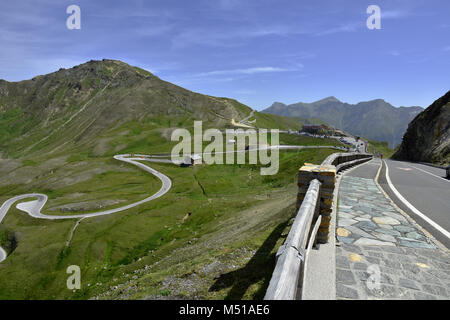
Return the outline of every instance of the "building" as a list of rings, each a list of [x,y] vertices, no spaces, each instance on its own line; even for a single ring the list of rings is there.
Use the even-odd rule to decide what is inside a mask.
[[[312,124],[304,124],[302,127],[302,131],[305,132],[307,132],[313,134],[326,133],[330,131],[331,129],[327,126],[323,124],[318,125]]]
[[[192,154],[185,157],[185,161],[184,163],[188,165],[195,165],[202,164],[202,157],[200,155],[196,154]]]

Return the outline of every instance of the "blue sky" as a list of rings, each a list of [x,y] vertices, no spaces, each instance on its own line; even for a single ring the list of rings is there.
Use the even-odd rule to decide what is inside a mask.
[[[381,98],[397,106],[419,105],[426,107],[450,89],[450,1],[446,0],[316,0],[193,0],[189,1],[173,0],[82,1],[72,0],[17,0],[0,2],[0,78],[10,81],[18,81],[72,66],[94,59],[117,59],[146,69],[163,79],[200,93],[234,98],[258,110],[268,107],[275,101],[287,103],[310,102],[329,96],[351,103]],[[66,25],[66,9],[71,3],[81,7],[81,30],[67,30]],[[366,27],[367,7],[374,4],[381,8],[381,30],[370,30]]]

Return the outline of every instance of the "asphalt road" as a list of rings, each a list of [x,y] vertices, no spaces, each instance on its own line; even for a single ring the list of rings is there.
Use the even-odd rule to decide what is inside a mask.
[[[446,246],[450,248],[450,180],[445,179],[445,170],[420,164],[400,161],[389,160],[385,160],[379,179],[379,183],[397,205],[413,217],[417,222]]]
[[[375,179],[380,167],[381,161],[380,159],[375,158],[355,168],[350,172],[345,175],[349,176],[356,177],[367,179]]]
[[[35,218],[52,220],[65,219],[72,219],[87,218],[107,215],[123,211],[137,206],[160,197],[169,191],[172,185],[171,179],[156,170],[137,161],[144,161],[164,163],[172,163],[177,164],[181,163],[184,159],[172,160],[156,156],[144,155],[133,156],[129,154],[123,155],[115,155],[114,159],[132,164],[154,175],[160,179],[162,183],[160,190],[154,194],[140,201],[122,207],[98,212],[75,215],[46,215],[40,212],[47,202],[48,198],[45,194],[34,193],[21,195],[11,198],[4,202],[0,208],[0,224],[11,206],[18,201],[33,198],[37,199],[19,203],[15,206]],[[281,145],[259,148],[255,150],[264,149],[294,149],[317,148],[336,148],[327,146],[298,146]],[[4,261],[7,255],[4,249],[0,247],[0,262]],[[248,152],[245,150],[235,151],[231,151],[231,153]],[[226,152],[217,152],[220,153],[228,153]]]
[[[160,190],[154,194],[140,201],[121,207],[113,209],[92,213],[73,215],[46,215],[41,213],[41,210],[49,198],[44,194],[33,193],[31,194],[20,195],[7,200],[3,204],[0,208],[0,224],[11,207],[17,201],[30,198],[36,198],[38,199],[17,204],[17,208],[27,213],[31,216],[37,218],[53,220],[64,219],[87,218],[112,214],[132,208],[144,203],[160,197],[170,190],[172,183],[168,177],[154,169],[137,161],[154,161],[150,159],[127,157],[127,155],[117,155],[113,157],[117,160],[129,163],[135,165],[144,170],[154,175],[160,179],[162,183]],[[0,262],[6,259],[6,251],[0,247]],[[159,159],[154,162],[161,162]]]
[[[254,114],[255,110],[252,110],[248,116],[238,122],[239,123],[243,124],[247,124],[248,126],[248,121]]]

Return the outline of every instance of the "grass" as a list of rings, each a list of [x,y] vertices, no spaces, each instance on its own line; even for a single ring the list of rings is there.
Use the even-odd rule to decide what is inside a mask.
[[[261,176],[257,165],[205,165],[189,168],[183,168],[162,164],[149,164],[173,179],[173,187],[170,192],[161,198],[118,214],[83,220],[75,232],[69,249],[65,245],[76,220],[47,221],[32,218],[14,208],[5,217],[3,224],[17,235],[18,243],[13,253],[0,267],[0,299],[85,299],[109,290],[110,286],[128,281],[133,272],[146,265],[154,265],[150,273],[141,276],[137,279],[142,289],[129,293],[134,297],[143,297],[150,294],[171,296],[181,294],[173,288],[161,288],[161,282],[168,277],[180,277],[182,271],[201,269],[212,260],[222,261],[227,266],[235,264],[242,270],[218,282],[214,280],[214,275],[207,275],[195,290],[183,293],[188,295],[197,292],[203,296],[220,299],[227,298],[260,298],[274,262],[273,252],[280,243],[280,228],[291,218],[296,192],[296,172],[303,162],[319,162],[334,151],[325,149],[280,152],[280,172],[275,176]],[[93,175],[90,179],[58,188],[48,188],[49,181],[41,181],[41,189],[35,189],[50,195],[49,208],[65,204],[74,193],[83,193],[83,199],[111,199],[123,198],[131,202],[159,188],[158,180],[134,167],[101,157],[89,158],[74,163],[73,176],[79,176],[87,164],[98,166],[114,166],[117,170],[109,170]],[[73,292],[65,288],[66,275],[65,268],[73,264],[80,265],[82,272],[82,290]],[[13,195],[27,191],[26,186],[15,186],[0,193],[0,202]],[[246,248],[255,254],[231,257],[242,248]],[[189,242],[200,247],[193,253],[183,251],[190,247]],[[173,261],[173,267],[158,268],[158,263],[163,266],[163,261]],[[282,205],[276,210],[263,209],[278,202]],[[68,167],[67,162],[52,174],[60,176],[62,169]],[[240,276],[252,273],[256,275],[245,280]],[[254,214],[255,207],[264,212],[261,216]],[[212,288],[221,288],[222,282],[229,285],[217,290]],[[120,186],[124,184],[131,186],[123,190]],[[183,220],[189,211],[189,219]],[[248,215],[248,221],[240,221]],[[290,202],[280,201],[287,197]],[[227,247],[231,251],[222,253]]]
[[[249,119],[250,120],[256,119],[256,126],[260,128],[275,129],[286,130],[290,129],[295,130],[300,130],[305,122],[306,121],[299,118],[295,119],[291,118],[283,117],[272,114],[268,114],[259,112],[255,112],[255,116]]]
[[[280,144],[291,145],[301,145],[308,146],[313,145],[334,146],[338,146],[342,147],[343,145],[340,141],[333,139],[322,139],[305,136],[281,133],[280,136]]]
[[[0,246],[8,253],[6,254],[11,254],[15,249],[17,245],[17,240],[15,235],[13,231],[9,229],[2,225],[0,225]]]
[[[383,154],[384,159],[385,158],[389,158],[394,154],[395,150],[389,147],[387,142],[380,142],[369,140],[368,139],[369,143],[368,148],[369,153],[373,153],[374,154],[379,153]]]
[[[261,176],[258,165],[204,165],[188,168],[152,163],[148,165],[172,178],[173,188],[163,197],[117,214],[82,220],[74,233],[69,248],[66,244],[77,219],[52,220],[34,219],[13,206],[2,222],[0,230],[0,242],[11,255],[0,265],[0,299],[86,299],[104,293],[105,297],[136,298],[151,296],[247,299],[261,298],[272,272],[275,252],[280,244],[293,212],[297,192],[296,179],[298,168],[305,162],[319,163],[335,150],[328,149],[280,151],[280,167],[277,176]],[[159,189],[161,181],[132,165],[111,159],[117,153],[169,153],[177,142],[170,141],[170,130],[175,127],[192,128],[194,119],[206,119],[204,127],[225,127],[230,124],[230,117],[244,118],[251,109],[233,100],[201,96],[167,84],[153,85],[156,80],[143,70],[133,69],[142,76],[119,76],[120,86],[110,87],[102,94],[98,94],[119,69],[130,75],[131,71],[112,62],[104,62],[102,70],[92,74],[82,67],[72,70],[74,82],[63,71],[24,84],[27,94],[15,84],[8,84],[9,96],[1,98],[0,105],[22,105],[22,109],[9,108],[0,113],[0,146],[3,156],[0,172],[0,203],[16,195],[34,192],[48,194],[49,200],[43,211],[49,214],[62,214],[61,208],[72,208],[76,213],[101,210],[96,204],[111,208],[140,200]],[[302,121],[256,112],[255,117],[260,128],[300,129]],[[66,268],[71,265],[79,265],[82,272],[82,289],[74,292],[66,288]],[[302,145],[336,145],[335,141],[281,135],[281,142]],[[92,103],[71,121],[66,123],[92,97]],[[48,106],[51,115],[39,112],[41,106]],[[110,287],[123,284],[123,290],[110,291]],[[193,288],[188,284],[192,278]]]

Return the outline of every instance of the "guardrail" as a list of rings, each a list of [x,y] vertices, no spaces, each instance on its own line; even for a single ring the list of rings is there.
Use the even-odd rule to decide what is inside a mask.
[[[342,170],[364,162],[373,157],[373,154],[361,153],[334,153],[325,159],[322,163],[322,165],[332,165],[336,167],[336,173]]]
[[[301,204],[289,233],[285,241],[276,254],[276,265],[264,298],[266,300],[295,300],[297,297],[298,288],[303,286],[304,271],[309,251],[316,242],[316,235],[326,229],[326,240],[328,235],[328,230],[331,217],[331,201],[334,188],[335,178],[335,174],[345,168],[370,160],[373,156],[369,154],[353,153],[336,153],[331,155],[323,161],[321,165],[311,171],[303,172],[302,178],[310,176],[311,180],[307,182],[308,184],[307,190],[303,193],[302,188],[306,188],[303,184],[299,183],[299,196],[302,195]],[[304,166],[308,169],[314,167],[314,165]],[[330,181],[332,181],[332,188],[330,188]],[[300,171],[299,178],[302,173]]]
[[[296,217],[284,244],[280,248],[277,253],[277,263],[265,296],[265,300],[292,300],[296,296],[298,280],[300,275],[300,269],[306,257],[305,250],[307,244],[308,236],[314,215],[317,214],[320,188],[320,182],[316,179],[311,182],[306,197],[303,202]]]

